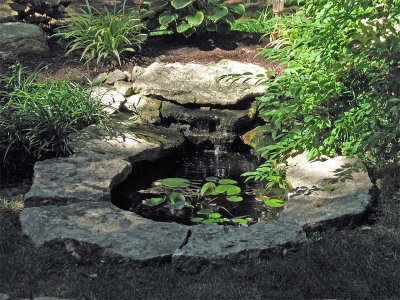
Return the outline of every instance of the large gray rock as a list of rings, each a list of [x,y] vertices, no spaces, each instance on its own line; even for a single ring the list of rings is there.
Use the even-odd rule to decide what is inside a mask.
[[[0,293],[0,300],[8,300],[11,298],[6,294]]]
[[[147,96],[153,96],[182,104],[215,105],[234,105],[246,99],[261,95],[265,92],[265,88],[259,85],[255,85],[255,80],[244,81],[244,80],[233,81],[225,79],[220,80],[221,76],[225,75],[249,72],[256,74],[265,73],[265,69],[256,65],[248,64],[227,60],[223,60],[218,63],[212,63],[207,65],[203,65],[191,63],[187,64],[175,63],[171,64],[159,63],[154,63],[147,68],[143,74],[139,76],[133,84],[133,88],[136,93]]]
[[[34,166],[34,181],[30,190],[25,197],[25,206],[29,207],[33,206],[52,205],[64,205],[76,202],[85,201],[97,201],[102,200],[107,201],[111,201],[111,190],[115,185],[124,181],[131,172],[132,168],[130,163],[121,159],[112,159],[108,160],[77,157],[71,157],[67,158],[56,158],[38,162]]]
[[[103,110],[108,114],[112,114],[120,110],[123,106],[126,101],[126,99],[124,95],[117,91],[107,87],[97,86],[91,88],[90,93],[90,97],[101,102],[103,106]]]
[[[35,164],[33,184],[30,191],[26,194],[25,203],[27,207],[47,205],[63,205],[83,201],[110,201],[112,188],[126,179],[132,170],[131,163],[144,160],[154,160],[164,156],[183,145],[185,141],[183,137],[177,133],[170,130],[147,126],[136,126],[114,136],[105,136],[97,127],[93,126],[82,132],[81,138],[71,144],[75,147],[75,156],[67,158],[58,158],[42,161]]]
[[[75,251],[75,256],[79,256],[79,247],[93,247],[100,248],[105,256],[124,257],[142,263],[156,260],[157,261],[171,257],[175,250],[181,246],[187,237],[188,230],[187,226],[171,223],[159,223],[141,217],[131,212],[124,211],[107,202],[84,202],[65,206],[52,206],[29,208],[24,209],[20,217],[23,232],[31,238],[35,245],[39,246],[52,241],[76,241],[78,246],[74,250],[70,243],[66,243],[69,252]]]
[[[248,110],[238,110],[216,109],[199,109],[189,108],[166,101],[163,101],[160,112],[163,119],[168,119],[177,123],[190,124],[193,128],[205,129],[201,128],[208,124],[215,131],[230,131],[232,132],[237,130],[251,122],[253,118],[249,115]]]
[[[222,264],[228,260],[237,262],[241,260],[246,260],[263,257],[266,253],[270,253],[276,250],[280,251],[284,249],[288,249],[305,240],[305,235],[301,227],[297,224],[277,221],[266,223],[258,223],[249,227],[239,227],[213,225],[209,226],[201,225],[191,227],[191,234],[188,243],[174,253],[173,259],[173,263],[176,268],[183,271],[194,273],[198,271],[206,264]]]
[[[125,106],[127,109],[135,114],[135,123],[148,124],[155,124],[160,123],[161,120],[160,115],[161,101],[159,100],[144,96],[138,95],[133,95],[128,97]]]
[[[340,156],[323,161],[308,162],[305,155],[300,155],[291,161],[292,165],[287,169],[287,181],[289,185],[293,190],[288,194],[288,200],[282,213],[280,220],[297,223],[306,228],[311,229],[328,224],[347,225],[352,222],[363,216],[373,199],[371,192],[374,186],[370,180],[368,173],[363,163],[358,159],[345,158]]]
[[[9,23],[0,23],[0,58],[5,59],[14,59],[22,55],[48,56],[50,52],[45,34],[37,25],[15,22],[11,22]]]

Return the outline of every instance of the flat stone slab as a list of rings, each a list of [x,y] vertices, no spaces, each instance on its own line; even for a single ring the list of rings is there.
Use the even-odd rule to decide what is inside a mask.
[[[79,140],[74,143],[75,155],[71,157],[50,159],[36,163],[34,169],[34,180],[30,191],[26,195],[24,204],[28,207],[46,205],[65,205],[82,201],[111,201],[111,189],[125,180],[132,170],[131,163],[144,160],[153,160],[166,155],[183,145],[185,140],[179,133],[166,129],[162,129],[151,126],[136,126],[112,136],[104,136],[96,126],[88,128],[82,135]]]
[[[27,54],[32,55],[47,56],[50,52],[47,42],[46,36],[39,26],[31,24],[16,22],[11,22],[7,23],[0,23],[0,58],[5,59],[14,59],[21,55],[25,55]]]
[[[145,69],[145,72],[139,76],[133,84],[133,88],[134,92],[145,96],[152,96],[181,104],[214,105],[222,105],[220,106],[234,105],[246,99],[263,95],[266,89],[261,85],[256,85],[256,79],[247,81],[241,80],[235,81],[224,79],[221,80],[221,76],[232,74],[241,74],[246,72],[250,72],[256,75],[267,72],[264,68],[256,65],[237,62],[229,60],[221,60],[220,62],[204,65],[191,63],[187,64],[175,63],[171,64],[161,63],[154,63]]]
[[[12,299],[6,294],[0,293],[0,300],[7,300]]]
[[[322,161],[308,162],[303,155],[296,158],[293,166],[288,168],[287,173],[287,181],[289,185],[293,190],[289,193],[284,209],[279,220],[297,223],[303,226],[311,229],[325,224],[329,222],[333,223],[348,222],[362,216],[367,210],[374,198],[370,193],[374,186],[369,177],[365,166],[361,160],[342,157],[341,156]]]
[[[153,261],[158,261],[172,256],[175,250],[181,246],[185,240],[188,232],[187,226],[171,223],[160,223],[149,220],[127,211],[122,210],[107,202],[82,202],[65,206],[53,206],[26,208],[22,212],[20,218],[23,231],[31,238],[35,245],[39,246],[52,241],[69,240],[100,246],[104,251],[104,255],[111,256],[120,256],[143,263]]]
[[[219,265],[229,260],[237,262],[241,260],[245,260],[262,257],[266,253],[279,249],[290,248],[305,240],[306,236],[301,227],[297,224],[293,224],[286,222],[275,221],[266,223],[260,223],[247,227],[242,227],[211,225],[210,226],[200,225],[191,227],[191,234],[188,243],[174,253],[173,259],[173,263],[176,268],[183,271],[194,273],[200,270],[203,265],[210,263]]]

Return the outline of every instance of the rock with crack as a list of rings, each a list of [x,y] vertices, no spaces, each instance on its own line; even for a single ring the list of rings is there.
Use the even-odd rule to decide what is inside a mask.
[[[128,110],[134,113],[138,117],[135,119],[135,123],[144,124],[157,124],[161,122],[160,113],[161,103],[163,103],[159,100],[144,96],[138,95],[133,95],[128,97],[125,106]]]
[[[124,211],[107,202],[84,202],[63,206],[52,206],[25,208],[22,212],[20,218],[23,232],[29,236],[37,247],[46,243],[65,241],[75,241],[80,244],[75,251],[79,254],[79,247],[97,247],[101,249],[102,255],[110,257],[123,257],[139,263],[145,263],[170,259],[175,250],[181,246],[187,236],[188,230],[187,226],[171,223],[159,223],[141,217],[131,212]]]
[[[137,78],[133,84],[133,88],[136,93],[147,96],[151,96],[183,104],[195,104],[205,106],[210,106],[215,105],[224,106],[235,105],[247,99],[262,95],[265,91],[264,87],[256,84],[256,80],[252,80],[244,81],[244,79],[233,81],[226,78],[221,80],[221,76],[225,75],[249,72],[256,74],[266,73],[264,68],[254,65],[228,60],[223,60],[217,63],[212,63],[205,65],[191,63],[187,64],[175,63],[171,64],[161,63],[154,63],[147,68],[144,73]]]
[[[370,179],[365,166],[361,160],[342,157],[341,156],[321,161],[309,162],[303,153],[291,161],[292,165],[287,169],[287,182],[292,189],[289,193],[285,206],[280,219],[284,221],[294,222],[299,224],[309,231],[325,225],[340,226],[346,226],[360,219],[366,212],[373,200],[373,190],[374,186]]]
[[[207,264],[221,265],[228,260],[238,262],[256,258],[260,258],[275,251],[281,251],[284,249],[290,249],[305,240],[305,235],[300,225],[278,221],[274,221],[267,223],[258,223],[249,227],[240,227],[212,225],[210,226],[200,225],[191,227],[191,234],[187,244],[182,247],[175,252],[172,261],[175,268],[182,271],[190,273],[195,273],[199,271]]]
[[[58,158],[42,161],[35,164],[33,184],[30,191],[26,194],[25,203],[27,207],[47,205],[63,205],[83,201],[97,201],[101,200],[108,201],[112,200],[110,194],[113,187],[125,180],[132,170],[131,163],[144,160],[154,160],[164,156],[183,145],[185,141],[183,137],[177,133],[167,129],[163,129],[147,126],[138,126],[127,129],[123,127],[126,131],[119,132],[114,136],[105,136],[97,126],[91,126],[81,133],[80,138],[72,144],[75,149],[75,156],[67,158]]]
[[[4,23],[0,24],[0,58],[5,59],[14,59],[22,55],[44,56],[48,56],[50,52],[45,34],[40,27],[32,24],[21,23],[17,22],[11,22],[9,23]]]

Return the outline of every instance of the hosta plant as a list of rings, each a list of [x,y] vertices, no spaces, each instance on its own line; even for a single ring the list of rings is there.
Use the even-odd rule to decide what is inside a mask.
[[[140,45],[147,39],[147,35],[142,32],[144,25],[135,9],[127,9],[124,2],[121,9],[117,10],[115,5],[113,12],[105,7],[102,9],[97,9],[93,7],[86,0],[86,6],[80,14],[71,18],[69,24],[61,28],[56,35],[68,41],[68,53],[77,52],[81,52],[81,59],[87,64],[94,60],[98,64],[102,62],[109,62],[115,59],[121,66],[121,54],[128,52],[134,52],[140,49]]]
[[[230,29],[231,24],[237,19],[242,17],[245,11],[243,4],[228,4],[220,0],[152,0],[147,3],[147,10],[145,17],[149,19],[148,25],[151,30],[160,27],[171,29],[176,32],[188,37],[195,33],[201,34],[207,32],[227,33]]]

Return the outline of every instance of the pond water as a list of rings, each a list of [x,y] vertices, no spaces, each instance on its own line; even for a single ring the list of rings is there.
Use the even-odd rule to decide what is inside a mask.
[[[241,176],[244,172],[253,171],[261,164],[260,160],[246,151],[233,147],[229,149],[221,149],[221,147],[211,145],[207,147],[187,149],[184,151],[154,162],[142,162],[134,165],[132,175],[123,183],[112,191],[113,203],[122,209],[132,211],[138,214],[156,221],[171,222],[176,222],[188,225],[199,223],[239,224],[246,225],[261,221],[266,221],[278,218],[281,208],[275,207],[267,207],[259,196],[263,196],[263,185],[257,183],[245,182],[245,178]],[[215,182],[216,186],[220,185],[229,178],[228,184],[236,186],[231,198],[225,194],[215,195],[211,194],[200,196],[201,189],[208,182]],[[184,195],[187,205],[182,209],[174,209],[165,202],[154,206],[146,205],[146,199],[159,199],[158,202],[172,192],[180,199],[180,195]],[[181,178],[187,180],[183,187],[169,187],[159,183],[164,178]],[[229,198],[236,201],[242,199],[239,203],[226,200]],[[238,189],[236,187],[240,188],[240,193],[237,193]],[[212,187],[214,183],[207,184]]]

